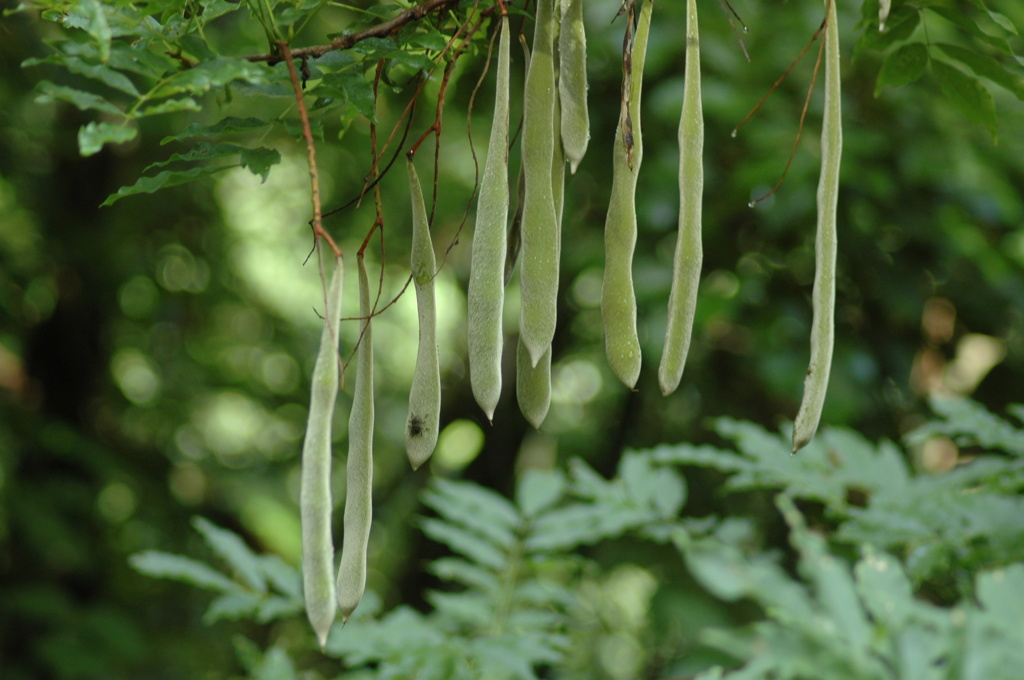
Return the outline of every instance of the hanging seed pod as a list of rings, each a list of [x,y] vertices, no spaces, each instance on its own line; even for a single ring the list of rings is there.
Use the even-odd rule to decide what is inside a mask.
[[[628,28],[624,51],[623,96],[628,98],[621,110],[613,150],[613,175],[611,195],[605,226],[605,252],[606,258],[602,291],[602,314],[604,326],[606,355],[613,371],[630,389],[635,385],[640,373],[641,356],[636,323],[636,302],[632,277],[632,261],[637,235],[637,222],[635,204],[636,183],[643,156],[640,110],[643,71],[653,2],[646,0],[642,7],[635,34],[630,47]]]
[[[679,386],[691,341],[702,262],[701,221],[702,212],[704,123],[702,113],[698,20],[695,0],[687,0],[687,23],[683,102],[678,133],[680,160],[678,181],[680,198],[677,241],[674,258],[672,283],[668,306],[668,316],[664,348],[659,369],[659,385],[664,396],[672,393]]]
[[[559,38],[559,93],[561,102],[560,129],[562,146],[570,167],[570,171],[574,174],[587,149],[590,137],[587,95],[586,40],[583,19],[583,0],[561,0],[562,9]]]
[[[470,277],[467,298],[468,355],[472,391],[477,402],[491,421],[501,393],[501,361],[503,342],[502,315],[504,299],[504,266],[506,258],[506,227],[509,201],[507,152],[509,133],[509,65],[510,57],[508,16],[501,18],[494,114],[480,191],[473,241]]]
[[[356,373],[348,432],[349,442],[346,469],[347,480],[342,553],[336,585],[337,599],[344,623],[359,604],[365,589],[367,569],[367,551],[372,518],[372,484],[373,470],[372,449],[374,421],[373,357],[370,290],[363,254],[357,255],[360,308],[360,315],[364,320],[356,360]]]
[[[410,392],[409,410],[406,426],[406,445],[408,458],[413,468],[418,469],[431,455],[437,443],[440,411],[440,381],[438,352],[436,336],[436,317],[434,287],[436,264],[421,185],[412,160],[407,158],[407,165],[413,209],[411,267],[417,300],[419,329],[418,348],[413,380]]]
[[[331,443],[332,421],[339,384],[338,345],[344,270],[341,256],[336,258],[332,276],[327,290],[323,329],[312,376],[310,404],[302,455],[300,506],[302,541],[302,564],[304,597],[307,615],[322,648],[325,644],[336,614],[333,541],[332,537],[331,462]]]
[[[520,341],[517,347],[517,375],[516,388],[517,400],[521,411],[526,418],[535,428],[539,428],[545,419],[550,406],[551,394],[551,348],[547,350],[534,367],[525,345]]]
[[[560,239],[560,225],[557,219],[553,193],[552,163],[555,140],[554,132],[556,85],[554,54],[554,38],[557,28],[554,0],[538,0],[532,53],[525,83],[522,158],[525,180],[524,211],[521,230],[522,245],[520,282],[521,301],[520,335],[535,366],[552,342],[556,326]]]
[[[821,170],[817,195],[816,268],[812,294],[813,312],[810,361],[804,385],[804,392],[793,430],[793,453],[807,444],[816,432],[823,408],[829,376],[834,342],[834,315],[836,283],[837,225],[837,206],[842,145],[840,71],[840,59],[835,0],[825,0],[827,11],[827,24],[824,36],[825,74],[824,114],[821,147]]]

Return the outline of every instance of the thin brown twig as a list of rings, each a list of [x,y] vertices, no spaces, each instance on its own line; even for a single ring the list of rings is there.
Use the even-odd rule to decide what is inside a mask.
[[[466,30],[479,7],[479,0],[477,0],[466,21],[452,37],[453,42],[463,31],[467,31],[459,46],[453,53],[451,61],[446,68],[440,85],[434,121],[410,148],[407,157],[412,159],[421,144],[433,133],[435,140],[433,188],[432,203],[428,223],[433,225],[437,199],[439,168],[440,136],[442,132],[443,112],[447,87],[452,73],[459,57],[463,54],[466,46],[480,28],[485,17],[489,15],[490,11],[481,12],[472,27]],[[441,262],[431,278],[436,277],[445,264],[448,253],[458,244],[461,232],[467,220],[471,207],[469,202],[456,232],[446,248]]]
[[[304,100],[298,75],[294,65],[293,57],[286,42],[282,40],[279,45],[287,65],[295,95],[297,108],[300,116],[303,136],[306,144],[309,170],[311,181],[313,216],[312,226],[315,238],[323,239],[327,243],[334,253],[335,257],[340,257],[342,254],[340,249],[329,234],[323,229],[322,222],[320,190],[316,159],[315,145]]]
[[[388,172],[401,153],[404,143],[408,136],[413,120],[412,114],[419,93],[425,84],[425,79],[420,85],[396,123],[383,148],[387,149],[401,125],[402,120],[406,120],[405,128],[401,139],[396,150],[382,172],[376,178],[369,180],[371,175],[367,175],[364,185],[357,195],[345,203],[324,213],[323,217],[328,217],[343,211],[354,205],[359,204],[367,191],[375,187]]]
[[[440,86],[436,108],[434,121],[411,146],[407,155],[412,158],[420,146],[432,133],[435,137],[435,145],[438,145],[441,130],[446,91],[451,73],[461,53],[479,25],[480,20],[478,20],[477,26],[464,37],[458,48],[454,51],[451,59],[445,68]],[[467,18],[467,22],[461,25],[449,41],[444,53],[439,57],[442,58],[461,35],[468,25],[469,21]],[[474,13],[477,8],[474,6]]]
[[[728,0],[718,0],[718,3],[725,14],[736,39],[747,61],[751,61],[750,55],[744,42],[742,35],[748,32],[747,26]],[[737,20],[742,28],[742,34],[736,25]]]
[[[419,97],[433,72],[423,77],[395,125],[381,150],[379,155],[382,156],[390,145],[403,119],[407,121],[403,135],[398,147],[382,173],[378,174],[371,182],[372,173],[367,175],[359,195],[342,205],[327,212],[324,216],[329,216],[342,211],[355,204],[359,204],[367,191],[376,186],[388,172],[400,154],[405,141],[411,128],[412,120],[412,112]],[[463,24],[455,34],[451,37],[443,50],[438,56],[438,61],[444,58],[455,44],[466,24]],[[477,24],[467,37],[461,43],[457,51],[461,51],[479,26],[483,16],[490,14],[492,8],[488,8],[481,13],[481,17]],[[430,132],[429,129],[414,146],[418,145]],[[474,6],[474,13],[479,3]]]
[[[390,19],[355,33],[346,33],[332,40],[329,44],[300,48],[290,52],[293,58],[304,58],[309,57],[316,58],[333,51],[349,49],[358,43],[369,38],[389,36],[410,22],[421,19],[435,10],[443,10],[457,4],[460,0],[429,0],[413,7]],[[249,62],[267,62],[272,65],[280,62],[283,55],[271,54],[262,54],[245,57]]]
[[[483,68],[471,93],[467,107],[466,119],[467,137],[474,168],[474,182],[469,201],[470,205],[475,198],[479,187],[479,163],[473,140],[472,127],[472,114],[477,95],[489,71],[495,43],[501,29],[500,21],[495,22],[496,28],[490,39],[488,46],[487,58],[485,59]],[[502,13],[500,17],[506,16],[505,6],[501,5]],[[500,6],[501,0],[498,0]]]
[[[340,329],[331,327],[332,322],[327,313],[328,303],[328,287],[322,259],[320,256],[321,242],[327,243],[333,252],[336,260],[342,258],[342,252],[329,234],[323,229],[322,222],[320,193],[315,146],[298,74],[294,65],[294,61],[287,42],[282,40],[278,44],[287,65],[302,125],[303,136],[306,143],[311,186],[313,214],[312,227],[314,234],[313,252],[317,253],[317,263],[323,291],[325,310],[325,320],[333,337],[336,338]],[[344,387],[345,373],[344,369],[346,365],[337,354],[342,388]]]
[[[369,244],[374,233],[380,231],[381,257],[378,279],[378,290],[372,307],[368,317],[359,316],[342,319],[367,321],[377,315],[376,309],[383,291],[385,263],[383,229],[384,225],[380,199],[380,193],[379,184],[374,184],[375,194],[376,216],[373,224],[369,230],[356,254],[361,266],[365,266],[364,261],[365,251]],[[366,182],[372,178],[376,180],[379,176],[379,167],[377,151],[377,128],[374,116],[370,121],[370,137],[371,171],[364,182],[364,189],[356,199],[361,199],[366,190]],[[369,327],[369,322],[361,325],[359,335],[344,363],[345,370],[356,355],[358,349],[362,342]],[[377,91],[384,62],[382,58],[378,62],[373,83],[373,91],[375,106],[377,101]]]
[[[447,90],[452,73],[457,62],[458,53],[456,53],[445,69],[439,90],[436,111],[436,124],[435,144],[433,164],[433,172],[434,176],[431,207],[429,219],[429,224],[434,224],[437,205],[440,149],[440,137],[442,132],[443,116],[443,111],[446,100]]]
[[[750,203],[751,207],[773,195],[784,182],[796,154],[810,101],[816,82],[822,60],[825,43],[824,39],[819,42],[819,52],[817,56],[799,120],[797,133],[789,157],[781,175],[775,184],[768,192],[754,200]],[[826,18],[812,38],[811,43],[818,38],[827,25],[828,16],[826,13]]]
[[[374,183],[374,195],[376,211],[375,221],[366,235],[357,253],[357,257],[362,259],[374,233],[379,233],[381,250],[381,256],[378,279],[378,288],[372,308],[368,317],[352,317],[360,320],[367,321],[380,313],[377,309],[382,293],[384,284],[384,269],[386,261],[384,245],[384,223],[380,188],[379,183]],[[374,116],[370,122],[370,137],[371,171],[369,176],[375,180],[379,179],[379,156],[377,152],[377,128]],[[380,80],[385,62],[382,58],[378,61],[372,86],[375,105]],[[363,340],[369,325],[368,323],[361,325],[360,334],[345,363],[346,368],[354,357],[359,346]]]
[[[748,120],[758,111],[767,99],[771,96],[792,70],[804,56],[810,47],[818,38],[825,27],[825,22],[823,22],[808,42],[775,82],[769,90],[747,114],[733,130],[731,134],[734,138]]]
[[[379,181],[391,166],[400,153],[412,121],[412,117],[411,113],[420,94],[428,81],[428,77],[424,77],[421,82],[406,108],[393,129],[391,134],[383,147],[386,149],[393,139],[401,122],[402,119],[408,117],[408,121],[403,139],[391,160],[382,173],[376,171],[379,158],[383,156],[383,149],[378,153],[374,150],[372,165],[371,170],[371,176],[376,173],[376,177],[369,184],[364,186],[363,192],[357,198],[350,201],[345,205],[340,208],[333,210],[327,214],[332,214],[352,205],[355,201],[360,200],[365,193],[370,187],[374,188],[375,194],[379,195]],[[379,315],[396,303],[402,296],[408,288],[413,279],[411,272],[402,287],[389,302],[379,309],[376,310],[373,315]],[[485,10],[478,19],[476,24],[464,39],[456,51],[456,55],[453,59],[454,62],[462,52],[468,42],[478,29],[482,21],[483,17],[491,12]],[[459,35],[468,23],[468,19],[467,22],[461,26],[459,30],[449,41],[439,58],[443,58],[454,44]],[[374,79],[375,96],[378,79]],[[426,134],[422,137],[420,141],[428,135],[430,131],[429,128]],[[474,7],[474,13],[478,7],[479,2]],[[436,172],[435,174],[435,193],[436,191]],[[382,253],[383,251],[383,234],[382,236]],[[441,267],[440,266],[434,276],[439,272]],[[381,272],[381,277],[383,277],[383,266]],[[449,251],[454,243],[448,247]],[[366,242],[363,243],[365,248]],[[376,196],[374,200],[378,200]]]
[[[442,259],[441,268],[446,263],[447,257],[453,248],[458,245],[461,233],[467,221],[473,205],[473,198],[475,197],[477,188],[475,181],[473,191],[470,197],[467,201],[465,210],[456,231],[444,252]],[[469,39],[479,30],[485,17],[489,13],[482,12],[475,25],[472,27],[467,35],[465,42],[468,43]],[[478,174],[478,170],[477,161],[474,153],[475,174]]]

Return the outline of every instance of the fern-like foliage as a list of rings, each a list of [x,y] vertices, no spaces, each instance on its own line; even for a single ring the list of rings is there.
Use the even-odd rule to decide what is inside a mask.
[[[403,606],[379,618],[372,611],[359,611],[345,627],[336,626],[328,640],[327,653],[343,660],[347,668],[374,667],[378,678],[536,678],[535,667],[558,662],[565,647],[564,610],[573,598],[564,578],[573,565],[527,549],[525,541],[531,519],[543,510],[545,500],[526,494],[517,505],[489,490],[464,482],[436,480],[422,498],[438,515],[420,520],[424,534],[448,547],[453,554],[433,562],[429,568],[439,578],[454,585],[450,590],[429,592],[427,598],[434,609],[427,615]],[[562,489],[548,485],[545,489],[560,495]]]
[[[605,479],[581,461],[571,461],[567,471],[531,471],[520,477],[513,500],[469,482],[434,479],[422,496],[432,515],[420,520],[421,531],[451,551],[428,566],[445,586],[427,594],[428,613],[404,605],[385,612],[375,595],[369,593],[346,626],[336,623],[325,649],[346,679],[528,680],[595,676],[579,669],[592,641],[581,618],[588,581],[601,567],[580,554],[580,548],[623,537],[652,541],[672,549],[661,554],[680,557],[661,574],[685,567],[696,583],[720,602],[755,604],[762,615],[749,625],[704,629],[700,642],[734,660],[733,668],[686,666],[697,678],[856,680],[1008,680],[1018,678],[1024,662],[1020,631],[1024,615],[1024,566],[1020,458],[1012,446],[1022,431],[971,404],[939,407],[943,419],[910,436],[910,441],[939,434],[988,451],[941,475],[915,471],[895,443],[874,444],[847,430],[826,430],[798,456],[789,455],[789,432],[771,433],[752,424],[722,419],[716,428],[736,449],[681,445],[624,453],[613,479]],[[217,593],[205,617],[208,624],[221,619],[302,620],[301,579],[296,569],[275,557],[254,554],[237,535],[197,518],[194,525],[225,569],[185,557],[152,551],[134,556],[133,566],[151,576],[179,580]],[[681,470],[692,465],[725,471],[725,491],[761,489],[776,493],[776,505],[787,526],[793,558],[761,547],[753,517],[685,517],[687,489]],[[240,637],[235,650],[249,677],[271,680],[317,677],[296,669],[296,646],[276,638],[267,651]],[[816,515],[811,523],[797,504]]]
[[[209,625],[221,620],[253,619],[261,623],[296,616],[304,610],[299,571],[275,555],[256,555],[237,534],[217,526],[202,518],[194,518],[193,525],[211,549],[227,565],[227,574],[209,564],[192,558],[159,551],[146,551],[132,556],[130,563],[138,571],[151,577],[175,580],[218,593],[204,615],[204,622]]]
[[[434,611],[425,615],[403,606],[378,619],[360,612],[346,628],[335,628],[327,643],[327,652],[342,658],[348,667],[375,667],[376,677],[450,680],[484,678],[534,680],[541,668],[559,666],[571,641],[567,633],[568,613],[576,603],[575,583],[585,560],[573,553],[578,547],[633,531],[661,528],[678,513],[686,494],[682,478],[671,469],[656,467],[649,457],[631,453],[621,461],[618,479],[607,481],[581,462],[574,463],[569,476],[555,471],[526,473],[518,485],[515,502],[471,483],[435,480],[423,499],[438,515],[420,522],[426,535],[448,547],[454,554],[431,563],[430,570],[454,589],[427,594]]]
[[[982,572],[972,579],[976,596],[947,609],[915,597],[913,586],[901,562],[891,555],[863,545],[861,558],[852,566],[830,553],[825,538],[809,530],[790,496],[780,495],[777,503],[791,530],[791,542],[799,556],[798,569],[801,580],[792,579],[780,565],[762,555],[749,556],[740,548],[714,538],[691,540],[680,535],[676,541],[692,573],[712,592],[724,600],[751,598],[762,606],[769,618],[742,629],[706,631],[704,642],[743,659],[744,667],[729,673],[714,668],[698,676],[702,680],[725,677],[735,680],[810,678],[821,680],[936,680],[996,678],[1008,680],[1018,677],[1024,653],[1019,643],[1020,618],[1024,611],[1024,564]]]
[[[968,399],[939,397],[931,399],[931,407],[940,418],[920,427],[909,435],[908,443],[921,443],[931,436],[942,435],[951,437],[964,446],[976,446],[988,452],[1003,452],[1018,457],[1024,457],[1024,429],[993,414],[976,402]],[[1016,404],[1007,408],[1017,421],[1024,423],[1024,405]]]
[[[821,502],[829,519],[838,523],[835,539],[853,546],[869,544],[903,557],[913,583],[919,585],[931,579],[946,581],[960,572],[996,568],[1024,559],[1024,500],[1018,492],[1024,487],[1024,462],[1018,457],[980,455],[943,474],[915,473],[898,447],[887,441],[875,445],[851,430],[829,429],[796,456],[788,455],[788,434],[777,435],[750,423],[721,418],[715,428],[721,436],[735,443],[737,451],[686,445],[657,447],[650,453],[657,462],[713,468],[729,474],[724,490],[768,489],[782,491],[794,499]],[[1024,433],[973,404],[941,402],[945,421],[929,424],[909,437],[911,443],[936,433],[953,434],[975,443],[985,442],[989,450],[1012,450]]]

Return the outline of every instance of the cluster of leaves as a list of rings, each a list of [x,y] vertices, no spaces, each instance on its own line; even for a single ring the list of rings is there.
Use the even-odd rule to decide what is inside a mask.
[[[515,502],[473,483],[436,479],[422,499],[438,515],[420,520],[424,534],[449,548],[454,555],[434,560],[429,571],[454,588],[429,592],[426,599],[434,609],[427,615],[404,605],[380,616],[380,602],[372,594],[365,598],[347,625],[336,623],[324,651],[351,669],[363,669],[368,678],[511,678],[535,680],[538,669],[561,662],[570,642],[566,629],[578,594],[572,588],[588,561],[572,553],[577,547],[638,530],[665,538],[686,497],[683,480],[674,470],[655,466],[648,455],[630,454],[622,459],[618,479],[607,481],[579,461],[569,478],[557,471],[527,473],[518,485]],[[302,615],[301,578],[297,570],[275,557],[255,555],[238,536],[199,517],[193,523],[215,554],[228,566],[228,574],[193,558],[150,550],[132,557],[132,566],[148,576],[179,581],[218,593],[203,619],[208,625],[220,620],[252,619],[262,623]],[[262,656],[248,641],[236,641],[236,653],[254,677],[294,679],[294,665],[281,647],[274,647]]]
[[[956,434],[966,443],[978,444],[990,451],[1006,451],[1010,456],[980,455],[942,475],[913,474],[900,448],[886,441],[875,447],[854,432],[833,428],[793,459],[786,455],[786,441],[752,424],[723,419],[717,423],[718,434],[734,442],[738,451],[734,453],[707,446],[660,447],[652,452],[657,461],[711,467],[730,474],[723,487],[727,492],[757,488],[778,489],[794,499],[822,504],[826,521],[834,523],[834,539],[849,546],[870,545],[900,554],[914,583],[942,590],[957,584],[943,583],[946,578],[1024,560],[1024,529],[1017,520],[1024,511],[1024,498],[1018,495],[1024,484],[1024,461],[1021,457],[1021,430],[967,400],[934,400],[934,408],[944,419],[921,428],[908,437],[911,443],[922,443],[927,437],[942,433]],[[953,596],[969,593],[969,583]]]
[[[327,4],[324,0],[270,1],[232,3],[219,0],[173,1],[140,4],[101,2],[97,0],[44,0],[22,4],[63,27],[60,37],[48,42],[50,55],[24,61],[25,67],[57,66],[60,83],[45,79],[39,81],[37,102],[64,101],[99,118],[82,126],[78,134],[80,154],[89,157],[107,145],[135,140],[142,119],[172,112],[203,112],[203,97],[215,93],[222,107],[230,107],[235,97],[259,98],[257,109],[269,109],[265,116],[226,116],[211,124],[193,124],[160,143],[183,143],[188,149],[148,166],[139,180],[106,198],[104,206],[128,196],[191,182],[239,165],[266,179],[271,167],[281,161],[279,151],[258,144],[249,146],[224,141],[238,135],[258,142],[279,128],[296,139],[302,132],[293,108],[294,92],[278,43],[290,43]],[[399,88],[422,71],[431,72],[452,38],[428,22],[413,22],[394,37],[367,37],[343,51],[328,51],[314,61],[302,58],[301,79],[310,101],[312,132],[323,139],[325,120],[335,121],[340,136],[357,117],[374,120],[376,95],[368,72],[378,61],[387,65],[381,72],[381,81]],[[251,34],[242,54],[222,54],[213,36],[223,29]],[[383,5],[364,11],[357,20],[347,22],[347,33],[356,32],[396,14],[395,5]],[[261,45],[252,27],[260,26],[267,42]]]
[[[580,547],[627,536],[676,547],[694,579],[722,602],[756,602],[765,616],[746,626],[702,631],[702,643],[738,660],[736,669],[709,668],[698,677],[866,679],[1001,678],[1024,662],[1024,651],[1014,636],[1024,609],[1024,556],[1020,522],[1024,431],[970,402],[935,402],[943,419],[919,429],[911,440],[943,432],[1007,455],[981,454],[946,474],[913,473],[897,446],[885,441],[876,446],[853,432],[831,429],[798,456],[789,455],[789,433],[772,434],[752,424],[723,419],[716,424],[720,435],[735,442],[736,450],[680,444],[624,454],[613,479],[605,479],[581,461],[573,461],[569,473],[530,471],[518,482],[514,502],[472,483],[435,479],[422,499],[437,515],[420,520],[423,532],[452,551],[430,564],[430,571],[450,587],[428,593],[429,614],[404,605],[382,615],[377,598],[370,597],[346,626],[333,629],[325,651],[363,678],[536,678],[546,667],[557,678],[570,644],[581,574],[595,565],[577,554]],[[150,551],[133,558],[134,567],[149,575],[177,579],[220,592],[206,619],[250,617],[263,622],[301,614],[300,575],[274,558],[253,555],[236,536],[199,519],[195,526],[235,574],[232,579],[192,559]],[[788,528],[795,557],[795,576],[781,554],[760,548],[755,521],[741,517],[679,517],[688,493],[680,466],[710,467],[727,473],[724,491],[763,489],[780,492],[775,502]],[[294,665],[284,649],[276,646],[264,655],[244,641],[238,651],[256,677],[295,678]],[[951,581],[957,589],[940,592]]]
[[[764,555],[747,555],[741,548],[716,538],[677,540],[692,573],[715,595],[728,601],[747,597],[761,605],[769,618],[739,629],[705,631],[704,642],[746,662],[742,669],[726,674],[730,678],[818,678],[824,680],[874,680],[972,678],[1013,678],[1024,658],[1015,632],[1024,609],[1024,563],[982,572],[972,579],[973,598],[965,598],[952,607],[941,607],[917,597],[903,562],[866,544],[861,547],[861,557],[852,565],[832,554],[824,537],[809,530],[790,496],[782,494],[776,501],[790,528],[790,539],[799,556],[797,570],[802,580],[794,580],[778,562]],[[714,668],[698,676],[702,680],[724,677],[722,669]]]
[[[97,153],[104,144],[132,141],[138,134],[137,121],[147,117],[178,111],[201,111],[199,97],[213,90],[224,88],[233,82],[266,83],[269,75],[265,67],[245,60],[216,54],[202,34],[207,24],[230,13],[241,11],[245,5],[225,2],[202,3],[202,11],[183,12],[179,2],[150,3],[143,5],[82,0],[74,2],[41,2],[30,5],[42,11],[42,16],[68,29],[65,34],[49,43],[53,53],[45,57],[27,60],[23,66],[55,65],[85,81],[73,87],[41,79],[38,87],[39,101],[63,100],[84,111],[92,111],[108,118],[102,122],[90,122],[79,130],[80,152],[86,156]]]
[[[736,453],[710,447],[662,447],[651,451],[656,461],[712,467],[730,474],[723,488],[728,491],[762,488],[782,490],[776,502],[788,526],[801,580],[794,580],[774,557],[742,546],[750,528],[729,519],[709,536],[697,538],[680,533],[673,537],[694,576],[717,597],[731,601],[746,597],[760,604],[769,618],[746,629],[707,631],[704,642],[748,662],[730,678],[816,677],[821,678],[1012,678],[1024,658],[1012,632],[1024,608],[1024,557],[1019,519],[1022,509],[1021,429],[964,400],[936,400],[933,406],[943,419],[918,429],[908,439],[915,443],[940,433],[959,436],[962,442],[1011,455],[978,455],[946,474],[913,473],[898,448],[886,441],[875,447],[853,432],[831,429],[797,457],[786,456],[788,440],[752,425],[724,419],[718,423],[718,433],[737,444]],[[822,535],[809,529],[795,502],[821,504],[833,548]],[[702,678],[722,677],[718,671],[708,671]],[[938,598],[950,606],[931,603]]]
[[[50,42],[50,55],[25,61],[24,66],[57,65],[69,79],[67,84],[43,80],[38,85],[39,102],[61,100],[98,116],[79,130],[79,150],[86,156],[97,153],[105,144],[129,142],[137,137],[141,119],[166,113],[203,111],[202,96],[220,91],[220,104],[231,105],[234,90],[246,97],[260,96],[261,104],[294,97],[287,70],[281,60],[280,44],[291,44],[331,4],[323,0],[252,0],[236,3],[219,0],[169,0],[139,4],[102,2],[98,0],[33,0],[18,7],[40,10],[43,17],[66,28],[61,37]],[[877,77],[876,91],[917,81],[928,68],[946,96],[969,119],[984,125],[996,138],[997,120],[994,99],[984,83],[996,84],[1024,102],[1024,77],[1010,43],[1019,33],[1012,21],[980,0],[969,0],[974,12],[962,12],[939,0],[912,3],[896,0],[884,21],[879,22],[879,0],[864,0],[855,55],[874,50],[889,51]],[[398,87],[422,73],[432,73],[451,45],[460,23],[413,21],[393,35],[367,37],[340,51],[327,49],[302,62],[302,83],[311,98],[312,129],[322,137],[325,120],[337,121],[341,135],[357,117],[375,120],[376,94],[367,72],[377,63],[386,64],[380,73],[383,83]],[[281,160],[276,150],[221,142],[227,135],[242,133],[260,138],[279,125],[296,138],[300,133],[298,120],[287,118],[288,105],[264,118],[226,118],[209,125],[194,125],[162,142],[188,141],[199,146],[148,167],[139,181],[108,197],[105,205],[127,196],[185,183],[240,165],[263,177]],[[325,33],[324,38],[333,40],[395,17],[398,6],[384,3],[364,10],[342,33]],[[222,54],[215,36],[221,29],[250,35],[244,54]],[[929,15],[947,24],[934,43],[926,31],[917,31]],[[210,165],[209,160],[237,159],[234,163]]]
[[[916,81],[928,70],[952,104],[968,119],[985,126],[993,138],[997,138],[997,115],[994,99],[986,84],[998,85],[1019,100],[1024,102],[1024,71],[1009,42],[1020,35],[1013,22],[1003,14],[990,8],[984,0],[970,0],[971,11],[965,11],[936,0],[922,2],[894,1],[887,17],[880,21],[879,0],[866,0],[862,7],[861,35],[855,49],[855,56],[866,50],[889,50],[876,80],[876,96],[884,87],[897,87]],[[930,30],[916,31],[930,18],[939,19]]]
[[[219,593],[205,613],[204,622],[209,625],[223,619],[232,620],[251,618],[261,623],[296,615],[303,610],[300,575],[297,570],[275,555],[256,555],[237,534],[217,526],[202,518],[196,517],[192,524],[216,555],[227,564],[232,575],[228,576],[208,564],[191,558],[159,551],[147,551],[134,555],[129,562],[136,570],[155,578],[171,579]]]

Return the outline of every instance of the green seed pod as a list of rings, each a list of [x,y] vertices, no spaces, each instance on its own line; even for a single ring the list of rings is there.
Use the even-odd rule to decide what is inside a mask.
[[[646,0],[642,7],[632,47],[631,68],[624,71],[624,77],[629,78],[629,102],[622,110],[613,148],[613,175],[611,195],[605,226],[605,247],[606,259],[602,292],[602,314],[604,325],[606,354],[613,372],[631,389],[639,377],[641,358],[636,321],[636,304],[632,276],[632,261],[637,235],[637,222],[635,206],[636,185],[643,154],[640,114],[641,89],[653,2]],[[631,131],[631,140],[623,135],[623,128]]]
[[[509,132],[509,66],[510,56],[508,16],[501,18],[494,114],[480,192],[472,248],[471,268],[467,299],[468,353],[472,391],[477,402],[491,420],[501,392],[501,361],[503,341],[502,312],[504,297],[504,265],[506,258],[506,227],[509,201],[507,152]]]
[[[356,373],[348,433],[347,486],[344,516],[344,528],[342,553],[337,580],[337,599],[343,622],[347,622],[348,618],[359,603],[365,589],[367,566],[367,552],[372,516],[372,485],[373,467],[372,452],[374,421],[374,399],[373,358],[370,289],[363,256],[359,254],[357,258],[359,288],[360,314],[364,321],[356,359]]]
[[[525,176],[523,164],[520,162],[517,184],[517,206],[513,217],[509,224],[507,240],[506,255],[504,274],[504,282],[507,287],[518,259],[522,241],[521,234],[525,200]],[[530,61],[530,51],[524,36],[520,34],[520,42],[524,56],[524,67],[528,72]]]
[[[410,392],[409,410],[406,427],[406,442],[407,454],[413,469],[418,469],[431,455],[436,445],[438,435],[440,408],[440,381],[438,351],[436,336],[436,317],[434,287],[436,264],[421,185],[412,160],[406,159],[413,207],[411,268],[417,299],[419,329],[418,348],[413,380]]]
[[[562,11],[560,24],[559,45],[560,70],[559,75],[559,91],[562,107],[560,118],[560,136],[565,155],[569,162],[570,170],[574,174],[587,149],[590,136],[587,96],[586,41],[583,19],[583,0],[561,0]]]
[[[663,394],[668,395],[676,389],[681,379],[690,345],[702,264],[701,219],[702,212],[704,123],[702,113],[698,20],[695,0],[687,0],[687,27],[683,102],[678,131],[680,158],[678,183],[680,198],[677,242],[675,251],[672,283],[668,306],[668,317],[664,348],[659,369],[659,384]]]
[[[522,159],[525,177],[524,213],[522,224],[521,305],[520,334],[534,365],[540,360],[554,337],[557,313],[560,236],[560,225],[557,219],[553,193],[552,164],[555,140],[554,134],[555,104],[557,85],[555,80],[554,39],[556,28],[554,0],[538,0],[532,53],[525,83]]]
[[[331,444],[332,419],[338,390],[339,376],[337,348],[338,344],[344,269],[341,256],[336,258],[332,276],[327,290],[324,323],[312,377],[310,404],[302,455],[300,506],[302,541],[304,598],[307,614],[321,647],[325,645],[328,633],[336,615],[333,542],[332,537],[331,462],[332,457]]]
[[[545,418],[549,409],[551,397],[551,348],[549,347],[534,367],[525,345],[520,341],[517,347],[517,382],[516,386],[517,400],[521,411],[526,418],[534,427],[539,429]]]
[[[837,228],[837,206],[842,145],[840,73],[840,59],[835,0],[825,0],[828,14],[825,36],[825,84],[824,113],[821,148],[822,161],[817,198],[816,269],[812,295],[813,313],[810,360],[804,386],[804,392],[793,430],[793,453],[807,444],[817,430],[826,394],[834,342],[834,316],[836,281]]]

